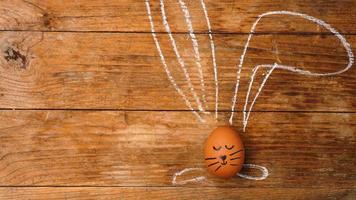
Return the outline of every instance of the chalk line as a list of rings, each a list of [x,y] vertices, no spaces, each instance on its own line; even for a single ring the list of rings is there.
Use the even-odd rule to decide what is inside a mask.
[[[235,106],[237,98],[237,94],[240,80],[240,75],[245,56],[251,39],[255,31],[257,25],[262,17],[270,15],[288,15],[301,17],[308,20],[313,22],[323,27],[335,35],[341,42],[344,48],[347,53],[349,60],[349,62],[347,66],[341,70],[335,72],[327,73],[314,73],[307,70],[302,70],[295,67],[290,66],[280,65],[275,66],[276,69],[283,69],[301,74],[305,75],[314,76],[328,76],[340,74],[350,69],[354,62],[354,55],[351,49],[351,45],[347,41],[344,36],[343,36],[335,29],[325,22],[321,20],[311,16],[304,14],[296,12],[286,11],[270,11],[272,12],[267,12],[260,15],[259,16],[252,26],[251,31],[250,29],[249,35],[239,62],[237,73],[237,79],[233,98],[232,102],[231,115],[229,121],[231,125],[234,116]],[[247,123],[244,119],[243,123],[246,128]],[[269,76],[263,82],[265,83]],[[243,109],[243,113],[247,112]],[[253,98],[257,100],[257,97]],[[271,67],[271,65],[268,66]]]
[[[247,92],[245,100],[245,104],[243,110],[243,131],[245,131],[250,114],[254,104],[263,88],[267,80],[273,71],[278,65],[275,63],[273,66],[269,65],[261,65],[257,66],[253,69],[253,73],[250,78],[249,86]],[[271,67],[271,68],[267,73],[262,82],[251,104],[247,113],[246,115],[246,110],[249,98],[250,93],[254,79],[256,73],[260,67],[264,67],[263,66],[267,67]]]
[[[201,63],[201,59],[199,51],[199,46],[198,41],[194,33],[193,27],[190,14],[188,9],[184,1],[183,0],[179,0],[180,7],[184,14],[185,20],[189,33],[191,39],[194,52],[194,55],[197,67],[200,80],[201,89],[203,102],[206,108],[208,107],[207,104],[205,92],[205,85],[204,80],[203,71]]]
[[[173,185],[183,185],[189,183],[194,183],[206,181],[210,182],[209,181],[205,176],[198,176],[193,178],[180,181],[175,180],[178,179],[176,178],[186,173],[192,171],[205,171],[205,169],[201,168],[186,168],[182,170],[177,172],[173,175],[172,182]],[[256,169],[261,171],[262,175],[258,177],[255,177],[244,174],[238,173],[236,175],[242,178],[248,179],[251,180],[262,180],[266,179],[269,175],[268,169],[266,167],[253,164],[243,164],[243,167],[246,168]]]
[[[201,168],[187,168],[182,170],[178,172],[177,172],[173,175],[172,184],[175,185],[182,185],[192,182],[200,182],[206,180],[206,177],[202,176],[194,177],[194,178],[181,181],[176,181],[176,179],[179,175],[180,176],[185,173],[191,171],[206,171]]]
[[[190,102],[184,93],[179,87],[173,77],[166,62],[165,58],[161,49],[160,44],[156,35],[155,29],[154,28],[154,24],[151,13],[150,5],[150,1],[148,0],[146,0],[146,7],[148,16],[150,23],[152,36],[158,52],[165,71],[167,75],[169,80],[175,89],[182,98],[184,101],[186,105],[194,114],[198,119],[201,122],[205,122],[205,121],[193,108]]]
[[[262,173],[263,174],[259,177],[255,177],[239,173],[237,175],[240,177],[251,180],[262,180],[266,179],[269,175],[268,169],[266,167],[253,164],[243,164],[243,167],[248,168],[257,169],[261,171]]]
[[[194,89],[193,85],[192,85],[189,73],[185,65],[185,63],[180,54],[174,38],[170,29],[170,28],[165,11],[164,1],[162,0],[160,0],[160,6],[163,24],[167,33],[168,33],[169,38],[174,51],[177,59],[184,74],[186,81],[191,92],[197,104],[199,110],[201,111],[205,111],[199,98]]]
[[[211,52],[212,56],[212,60],[214,72],[215,91],[215,117],[217,120],[218,116],[218,99],[219,93],[218,74],[218,69],[216,61],[215,48],[215,46],[212,34],[211,26],[206,6],[204,0],[200,0],[204,13],[208,29],[208,33],[210,41]]]

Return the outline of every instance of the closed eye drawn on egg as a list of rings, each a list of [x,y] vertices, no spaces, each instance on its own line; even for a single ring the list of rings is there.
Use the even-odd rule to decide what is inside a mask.
[[[220,162],[214,162],[216,163],[209,164],[208,167],[212,166],[219,163]]]
[[[225,148],[229,150],[233,149],[234,147],[234,145],[233,145],[230,147],[229,148],[226,144],[225,147]]]
[[[213,149],[217,151],[219,151],[222,147],[221,146],[217,147],[213,146]]]
[[[240,159],[240,157],[236,157],[234,158],[229,159],[232,160]]]
[[[221,165],[215,169],[215,172],[221,168]]]
[[[233,153],[229,154],[231,156],[244,150],[241,149]]]
[[[211,157],[209,158],[205,158],[205,160],[213,160],[217,158],[215,157]]]

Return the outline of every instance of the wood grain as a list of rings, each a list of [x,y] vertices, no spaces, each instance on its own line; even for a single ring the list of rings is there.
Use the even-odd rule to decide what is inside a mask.
[[[244,200],[265,199],[352,200],[356,198],[356,86],[354,67],[340,75],[329,77],[309,77],[275,70],[257,101],[246,132],[242,135],[246,148],[247,162],[265,166],[269,169],[270,175],[265,181],[251,181],[237,177],[228,181],[214,178],[202,170],[179,177],[177,181],[203,175],[207,177],[208,182],[176,186],[171,183],[174,173],[189,167],[204,168],[202,151],[204,139],[216,125],[227,124],[236,77],[236,67],[252,24],[260,14],[268,11],[285,10],[304,13],[323,20],[345,35],[351,46],[356,46],[356,14],[355,0],[238,0],[206,1],[216,44],[220,92],[219,99],[219,119],[214,121],[212,113],[203,114],[207,124],[200,124],[187,108],[168,80],[154,45],[144,0],[61,0],[1,0],[0,8],[0,199],[190,199],[240,199]],[[242,108],[252,67],[256,65],[277,63],[295,66],[315,72],[323,73],[341,70],[347,63],[346,53],[337,38],[316,24],[300,18],[287,16],[269,16],[261,20],[248,50],[242,76],[234,127],[242,133]],[[204,15],[199,1],[186,1],[200,46],[209,112],[214,109],[215,90],[210,47]],[[200,82],[194,59],[192,46],[183,15],[176,0],[165,0],[165,4],[168,20],[191,77],[193,86],[200,97]],[[164,29],[158,0],[151,0],[151,7],[156,31],[174,78],[197,109]],[[264,70],[257,73],[256,82],[261,83]],[[255,171],[244,169],[243,173],[258,175]],[[253,85],[252,94],[256,94],[258,83]]]
[[[202,152],[203,142],[216,123],[207,116],[208,124],[200,124],[190,112],[147,112],[131,111],[119,112],[97,111],[0,111],[0,136],[0,186],[144,186],[171,186],[172,177],[175,172],[191,167],[203,167],[204,163]],[[205,172],[193,172],[178,178],[178,181],[200,175],[207,176],[210,182],[191,185],[202,186],[252,188],[312,188],[355,189],[356,165],[355,149],[356,139],[355,130],[356,114],[326,113],[288,113],[258,112],[251,115],[250,125],[243,137],[246,148],[246,162],[266,166],[271,174],[265,181],[253,181],[237,178],[228,181],[212,177]],[[241,114],[233,124],[241,132]],[[228,113],[223,116],[227,121]],[[254,173],[252,170],[243,173]]]
[[[78,0],[74,1],[70,0],[57,1],[49,0],[4,0],[0,2],[0,19],[1,29],[6,30],[30,30],[53,31],[110,31],[133,32],[150,32],[150,29],[144,1],[130,0],[119,0],[115,1],[109,0]],[[224,0],[218,1],[210,0],[206,0],[206,4],[211,20],[212,27],[214,32],[223,32],[227,33],[248,32],[259,14],[270,11],[286,10],[304,13],[321,19],[329,23],[343,33],[356,33],[355,18],[356,9],[354,0],[344,0],[340,1],[330,0],[316,0],[312,1],[300,0],[244,0],[238,1]],[[278,16],[265,18],[258,27],[258,32],[308,32],[319,33],[326,31],[312,23],[302,19],[294,17]],[[165,1],[168,18],[174,32],[186,32],[187,30],[182,13],[177,2],[172,0]],[[200,5],[199,1],[186,1],[192,17],[194,29],[198,32],[207,32],[207,28],[203,12]],[[152,12],[157,25],[157,31],[165,31],[161,25],[162,21],[159,6],[159,1],[151,0]]]
[[[0,104],[2,108],[33,109],[108,109],[141,110],[188,110],[182,99],[171,85],[164,70],[150,34],[116,33],[46,33],[24,32],[1,32],[0,37],[1,48],[0,63]],[[354,98],[356,94],[355,81],[356,69],[352,68],[341,75],[329,77],[310,77],[277,70],[271,76],[254,109],[260,111],[329,111],[354,112],[356,108]],[[251,70],[254,65],[279,63],[293,66],[319,73],[332,72],[343,69],[348,61],[345,51],[336,37],[324,35],[288,35],[264,34],[254,36],[247,53],[238,98],[237,110],[242,109]],[[230,110],[232,97],[236,80],[237,65],[248,35],[216,35],[218,71],[220,90],[219,101],[221,110]],[[207,35],[199,35],[200,48],[209,110],[213,110],[215,101],[215,88],[211,58],[210,44]],[[175,79],[195,107],[193,98],[166,35],[160,33],[159,38],[170,68]],[[196,69],[191,42],[185,34],[176,34],[176,39],[191,77],[194,88],[201,96],[199,76]],[[257,76],[252,95],[257,91],[257,87],[262,80],[262,70]],[[346,36],[352,45],[356,46],[356,36]]]
[[[0,188],[0,198],[5,199],[16,199],[39,200],[57,200],[65,199],[69,200],[76,199],[86,199],[100,200],[113,199],[155,199],[192,199],[223,200],[228,199],[251,200],[257,199],[264,200],[271,200],[269,199],[282,200],[290,199],[299,200],[336,200],[353,200],[356,196],[355,190],[339,189],[341,190],[329,189],[315,189],[305,188],[297,189],[291,188],[279,189],[261,188],[263,189],[249,188],[221,188],[199,187],[190,188],[168,187],[112,187],[71,187],[60,187],[22,188],[18,188]]]

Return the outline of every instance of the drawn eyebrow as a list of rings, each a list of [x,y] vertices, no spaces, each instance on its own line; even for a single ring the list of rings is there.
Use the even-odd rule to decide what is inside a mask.
[[[215,165],[216,164],[220,162],[214,162],[216,163],[209,164],[208,167]]]
[[[217,158],[215,157],[211,157],[209,158],[205,158],[205,160],[213,160]]]
[[[242,149],[239,150],[233,153],[229,154],[231,156],[244,150]]]
[[[226,144],[225,147],[225,148],[229,150],[233,149],[234,147],[234,145],[233,145],[230,147],[229,148]]]
[[[221,147],[220,145],[217,149],[214,145],[213,148],[213,149],[217,151],[218,151],[222,148]]]

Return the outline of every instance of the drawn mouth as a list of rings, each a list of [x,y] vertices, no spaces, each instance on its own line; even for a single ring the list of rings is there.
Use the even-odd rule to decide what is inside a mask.
[[[227,161],[225,161],[219,164],[223,165],[226,165],[227,163]]]

